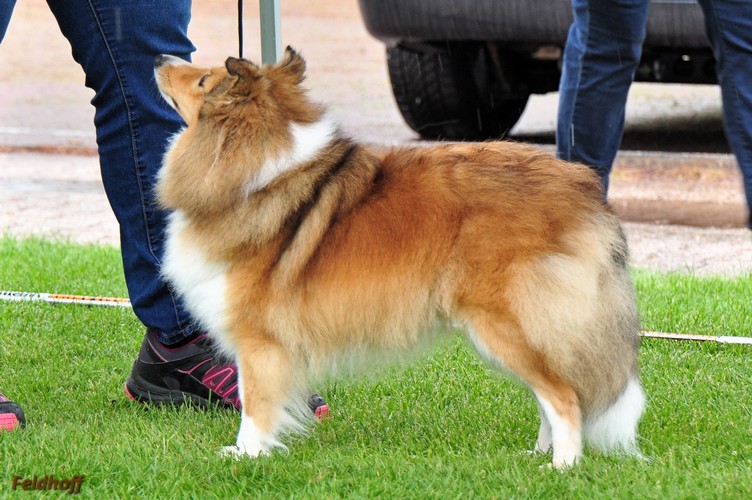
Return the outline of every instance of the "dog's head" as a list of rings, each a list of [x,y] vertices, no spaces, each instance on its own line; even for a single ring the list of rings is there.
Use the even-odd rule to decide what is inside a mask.
[[[218,120],[224,122],[229,118],[251,120],[259,122],[274,123],[280,120],[306,123],[314,121],[320,116],[321,110],[307,99],[301,84],[305,77],[305,60],[289,46],[282,59],[274,66],[259,66],[247,60],[230,57],[226,60],[224,67],[204,68],[196,66],[174,56],[164,55],[157,56],[155,60],[155,78],[160,91],[166,100],[180,115],[189,127],[202,120]]]
[[[324,116],[324,108],[310,101],[303,86],[306,64],[301,56],[289,47],[278,64],[259,66],[247,60],[230,57],[222,67],[202,68],[172,56],[158,56],[155,61],[155,77],[160,91],[166,100],[183,118],[187,126],[173,138],[165,155],[157,186],[158,199],[163,207],[193,213],[218,213],[247,199],[250,194],[300,158],[299,149],[310,156],[310,133],[304,134],[302,147],[294,132],[311,124],[314,128],[315,144],[330,141],[333,131],[330,122],[326,121],[324,127],[314,127]]]

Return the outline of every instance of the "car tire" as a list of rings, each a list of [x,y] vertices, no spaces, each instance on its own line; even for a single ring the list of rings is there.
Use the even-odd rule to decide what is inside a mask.
[[[427,139],[476,140],[496,139],[504,137],[519,119],[526,105],[529,95],[510,74],[500,71],[498,65],[490,64],[491,56],[481,44],[449,45],[442,48],[410,48],[403,46],[391,47],[387,49],[388,68],[394,96],[400,111],[407,124],[422,137]]]

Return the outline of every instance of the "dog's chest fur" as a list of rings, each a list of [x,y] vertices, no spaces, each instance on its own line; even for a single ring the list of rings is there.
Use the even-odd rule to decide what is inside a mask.
[[[228,309],[226,296],[227,290],[227,264],[210,261],[205,255],[186,235],[187,221],[182,212],[176,211],[170,215],[167,230],[167,237],[162,272],[167,280],[172,284],[183,299],[186,307],[199,322],[201,326],[219,340],[222,348],[229,351],[228,346],[224,345],[227,338]]]

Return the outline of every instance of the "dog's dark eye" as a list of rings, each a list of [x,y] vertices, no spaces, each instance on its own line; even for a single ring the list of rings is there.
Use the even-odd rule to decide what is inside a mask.
[[[203,88],[205,81],[208,76],[209,75],[203,75],[200,79],[198,83],[198,86]]]

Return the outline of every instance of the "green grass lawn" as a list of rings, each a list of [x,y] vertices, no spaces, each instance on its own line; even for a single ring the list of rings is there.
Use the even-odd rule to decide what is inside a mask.
[[[538,420],[534,399],[520,384],[489,372],[460,338],[407,368],[387,370],[377,377],[337,381],[316,388],[329,400],[333,418],[314,428],[310,435],[288,439],[290,451],[261,459],[236,461],[217,457],[218,448],[234,442],[239,416],[229,411],[202,412],[190,409],[146,409],[125,399],[122,387],[143,336],[142,328],[129,309],[2,302],[0,306],[0,390],[22,404],[29,423],[25,432],[0,433],[0,497],[16,498],[23,491],[12,491],[13,478],[51,475],[61,478],[84,475],[81,495],[102,498],[368,497],[423,498],[752,498],[752,347],[646,339],[641,346],[641,373],[649,404],[640,426],[640,446],[651,461],[599,456],[587,450],[585,460],[571,471],[557,472],[545,467],[551,457],[527,454],[537,436]],[[752,336],[752,276],[716,279],[634,272],[645,329],[673,332]],[[126,296],[118,250],[112,248],[0,238],[0,289],[9,290]]]

